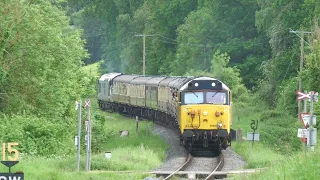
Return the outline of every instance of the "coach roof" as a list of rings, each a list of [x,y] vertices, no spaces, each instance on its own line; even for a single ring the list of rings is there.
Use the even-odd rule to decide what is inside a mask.
[[[113,82],[119,82],[126,83],[130,83],[130,81],[131,81],[135,78],[139,77],[139,75],[122,75],[115,77],[113,80]]]

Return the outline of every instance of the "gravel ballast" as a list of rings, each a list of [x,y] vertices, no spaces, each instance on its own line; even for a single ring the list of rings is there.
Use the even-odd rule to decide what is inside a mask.
[[[167,157],[164,163],[159,167],[153,170],[158,171],[172,171],[180,167],[185,161],[188,153],[187,152],[184,147],[180,145],[178,132],[160,125],[154,123],[153,132],[163,138],[165,141],[169,146],[169,148],[167,152]],[[221,152],[224,154],[224,166],[222,170],[223,171],[236,170],[243,169],[246,163],[245,162],[242,158],[229,147]],[[210,170],[211,164],[206,163],[204,162],[208,162],[206,158],[197,158],[198,163],[196,163],[200,165],[195,169],[191,169],[194,171],[199,171]]]

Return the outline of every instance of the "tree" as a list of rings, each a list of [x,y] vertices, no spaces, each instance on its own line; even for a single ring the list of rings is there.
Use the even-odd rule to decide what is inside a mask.
[[[1,91],[4,95],[3,111],[16,113],[19,112],[27,112],[39,115],[47,115],[51,117],[60,117],[71,114],[70,110],[74,105],[74,101],[81,94],[80,79],[81,72],[78,70],[82,63],[82,59],[86,57],[86,53],[83,48],[84,41],[80,37],[82,33],[78,30],[70,28],[68,19],[61,10],[49,2],[44,0],[34,1],[16,1],[0,1],[0,18],[2,25],[0,31],[0,43],[1,51],[0,60],[1,72],[4,72],[5,77],[0,83]]]
[[[195,76],[206,76],[213,77],[220,80],[226,84],[231,90],[233,93],[233,97],[236,99],[243,98],[247,98],[248,96],[248,92],[242,81],[242,79],[240,76],[240,70],[235,67],[227,67],[227,66],[230,61],[230,56],[226,53],[221,53],[218,49],[214,54],[210,64],[212,64],[209,71],[193,70],[193,69],[189,71],[186,75]]]
[[[186,19],[185,23],[178,27],[178,50],[177,50],[173,73],[177,75],[180,75],[193,68],[202,70],[206,70],[210,65],[210,61],[208,57],[212,56],[214,52],[218,49],[229,54],[231,58],[229,66],[236,66],[241,70],[241,74],[247,87],[251,87],[257,85],[262,75],[258,68],[269,56],[270,50],[265,42],[267,39],[263,33],[259,33],[256,28],[254,15],[258,7],[256,1],[240,1],[228,0],[208,1],[204,0],[199,2],[199,8],[195,11],[191,12]]]

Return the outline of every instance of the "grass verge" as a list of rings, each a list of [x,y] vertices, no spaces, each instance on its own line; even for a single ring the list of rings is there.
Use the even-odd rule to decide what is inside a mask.
[[[235,105],[233,126],[234,129],[241,128],[243,129],[243,136],[245,137],[247,132],[253,132],[250,128],[251,120],[259,120],[259,126],[257,132],[260,132],[260,142],[255,142],[253,146],[251,141],[234,142],[231,147],[246,160],[247,164],[246,168],[267,168],[260,173],[249,175],[238,175],[229,178],[233,179],[244,179],[253,180],[260,179],[264,180],[275,179],[317,179],[320,175],[318,169],[320,166],[320,150],[316,147],[315,152],[306,152],[301,149],[302,145],[299,138],[297,137],[297,128],[302,128],[302,124],[296,120],[296,118],[276,110],[269,110],[263,107],[255,106],[239,106]]]
[[[262,157],[257,157],[257,159],[269,158],[269,162],[264,170],[260,173],[253,174],[249,176],[247,175],[238,175],[231,178],[236,180],[240,179],[253,180],[260,180],[281,179],[296,180],[306,179],[304,180],[311,179],[319,179],[320,173],[319,169],[320,167],[320,152],[318,148],[313,152],[302,152],[296,153],[291,156],[286,156],[282,155],[278,158],[272,154],[268,154],[260,153]],[[252,159],[248,161],[252,163]],[[268,150],[263,152],[267,153]],[[262,162],[264,161],[266,160],[262,160]],[[253,156],[250,157],[253,158]],[[253,160],[256,161],[258,160]]]
[[[91,168],[92,172],[84,172],[85,168],[85,157],[84,134],[82,134],[81,139],[82,148],[81,149],[81,172],[76,172],[76,149],[69,156],[49,156],[49,157],[26,155],[22,155],[17,165],[12,168],[12,172],[21,171],[25,172],[25,179],[40,180],[40,179],[59,180],[69,180],[73,179],[82,180],[93,179],[97,180],[104,179],[142,179],[150,175],[142,173],[160,166],[166,157],[166,151],[168,147],[160,137],[152,133],[152,123],[148,121],[140,121],[138,131],[136,133],[136,121],[132,118],[127,118],[117,114],[112,114],[99,111],[94,99],[92,99],[92,114],[91,119],[93,120],[92,143],[92,149],[94,152],[92,155]],[[120,137],[119,130],[129,130],[129,135],[125,137]],[[106,159],[103,154],[107,151],[112,153],[111,159]],[[108,171],[133,171],[137,173],[127,173],[105,172]],[[6,172],[9,170],[3,166],[0,166],[0,172]],[[83,117],[86,117],[86,110],[83,110]]]

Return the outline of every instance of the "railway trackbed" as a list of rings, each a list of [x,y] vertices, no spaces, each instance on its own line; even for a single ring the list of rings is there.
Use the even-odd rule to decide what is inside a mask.
[[[174,171],[169,173],[167,172],[159,171],[158,173],[154,173],[158,176],[166,176],[163,180],[167,180],[174,176],[187,176],[187,178],[195,179],[197,178],[204,179],[208,180],[218,176],[220,177],[226,177],[226,174],[218,174],[218,175],[214,172],[220,171],[223,167],[224,163],[224,157],[222,153],[217,157],[213,158],[207,158],[203,159],[203,158],[194,157],[190,154],[189,153],[187,158],[185,162],[178,168]],[[201,164],[208,164],[210,171],[196,171],[193,169],[196,169]]]

